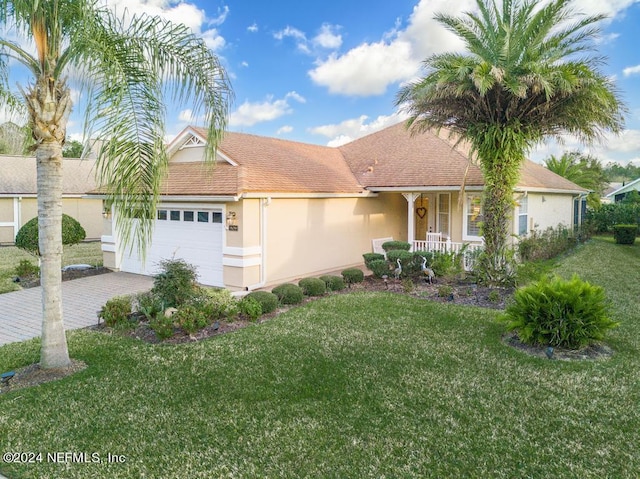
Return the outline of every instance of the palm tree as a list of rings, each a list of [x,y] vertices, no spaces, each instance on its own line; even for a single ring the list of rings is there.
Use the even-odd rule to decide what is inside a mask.
[[[443,14],[436,15],[437,21],[461,38],[466,46],[466,52],[433,55],[424,61],[426,76],[402,88],[397,95],[397,103],[409,112],[408,124],[416,133],[432,128],[446,128],[459,139],[469,142],[486,180],[483,201],[485,250],[483,270],[490,282],[498,282],[505,278],[508,271],[507,241],[509,233],[509,219],[513,206],[513,189],[517,183],[521,165],[532,146],[549,136],[558,137],[565,132],[587,142],[601,139],[606,131],[618,132],[622,129],[624,108],[611,80],[598,71],[602,59],[585,54],[591,49],[598,30],[596,25],[603,16],[577,16],[568,7],[570,0],[553,0],[542,7],[538,1],[503,0],[500,9],[495,1],[477,0],[478,14],[468,13],[459,18]]]
[[[546,168],[578,185],[590,190],[587,200],[588,208],[597,209],[601,206],[600,196],[607,183],[606,175],[599,160],[589,155],[583,155],[575,150],[571,152],[566,152],[559,158],[551,154],[544,162]]]
[[[97,178],[119,217],[129,219],[118,231],[131,245],[143,250],[149,238],[160,183],[166,168],[167,159],[163,140],[165,132],[165,95],[181,103],[192,103],[195,115],[204,114],[208,130],[208,157],[212,158],[225,127],[232,94],[226,73],[204,42],[185,27],[146,15],[120,17],[95,0],[0,0],[0,23],[10,26],[32,43],[32,47],[25,47],[6,38],[0,39],[0,99],[10,106],[25,105],[34,140],[37,169],[38,206],[43,314],[40,366],[44,368],[63,367],[70,363],[63,323],[61,300],[61,204],[62,152],[72,101],[68,78],[77,79],[87,104],[85,115],[85,137],[97,140]],[[9,60],[22,64],[31,76],[30,83],[15,93],[8,88]]]

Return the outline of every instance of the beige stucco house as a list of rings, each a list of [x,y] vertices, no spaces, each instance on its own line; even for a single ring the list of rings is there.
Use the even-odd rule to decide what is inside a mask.
[[[11,156],[0,155],[0,244],[12,244],[19,229],[28,221],[37,216],[37,185],[36,162],[35,157]],[[67,214],[79,221],[86,231],[87,239],[99,240],[103,231],[102,200],[95,198],[89,198],[85,197],[86,192],[95,188],[93,169],[94,161],[90,160],[70,159],[65,158],[63,166],[63,213]]]
[[[480,245],[482,241],[479,230],[482,219],[480,200],[483,184],[481,171],[469,162],[467,155],[445,138],[431,133],[410,136],[401,123],[337,148],[320,146],[238,133],[227,133],[219,147],[215,168],[206,168],[202,162],[205,131],[191,127],[184,130],[169,146],[170,161],[168,176],[164,183],[152,241],[145,261],[121,244],[113,224],[103,235],[104,264],[112,268],[142,274],[155,274],[161,259],[181,258],[197,266],[201,283],[235,290],[256,288],[362,264],[362,253],[371,251],[374,239],[386,238],[409,241],[418,249],[433,247],[426,240],[428,232],[440,234],[438,239],[454,248],[464,243]],[[513,216],[513,234],[517,235],[559,224],[570,226],[577,221],[585,190],[532,162],[525,163],[516,193],[517,204]]]

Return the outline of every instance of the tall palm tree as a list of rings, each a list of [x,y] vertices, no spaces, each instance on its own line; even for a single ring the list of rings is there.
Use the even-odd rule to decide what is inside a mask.
[[[40,366],[44,368],[63,367],[70,363],[63,323],[61,300],[61,236],[62,150],[73,100],[67,79],[78,79],[87,105],[84,116],[86,137],[97,140],[97,178],[119,217],[128,219],[119,232],[133,246],[143,249],[149,238],[160,182],[166,169],[167,158],[163,140],[165,132],[165,97],[194,106],[195,115],[204,114],[208,128],[208,157],[212,158],[225,127],[232,93],[227,76],[218,59],[203,42],[185,27],[146,15],[120,17],[96,0],[0,0],[0,23],[12,28],[33,44],[28,47],[5,38],[0,40],[0,99],[10,106],[25,104],[34,140],[37,163],[37,179],[43,322]],[[9,61],[21,63],[31,75],[30,84],[13,93],[8,86]]]
[[[443,14],[436,15],[437,21],[461,38],[466,46],[466,52],[434,55],[424,61],[426,76],[400,90],[397,97],[397,104],[406,108],[410,116],[408,123],[417,132],[432,128],[447,128],[460,139],[468,141],[480,164],[485,180],[483,201],[485,253],[483,267],[489,281],[499,282],[508,272],[507,247],[509,220],[513,206],[513,190],[519,178],[520,167],[531,147],[546,137],[570,133],[587,142],[602,138],[605,131],[619,132],[623,125],[624,108],[610,79],[599,72],[600,58],[587,55],[598,32],[597,25],[603,16],[577,16],[568,6],[571,0],[553,0],[542,7],[540,2],[529,0],[503,0],[500,8],[495,1],[477,0],[478,13],[467,13],[459,18]]]
[[[604,171],[601,164],[597,159],[590,156],[585,156],[576,151],[563,153],[559,158],[553,155],[544,160],[545,166],[549,170],[569,180],[578,185],[593,191],[599,194],[606,183],[606,179]]]

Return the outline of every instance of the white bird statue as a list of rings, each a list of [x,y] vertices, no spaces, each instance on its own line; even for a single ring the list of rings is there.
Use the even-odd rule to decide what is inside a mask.
[[[400,259],[398,257],[397,261],[398,267],[394,269],[394,275],[396,280],[399,279],[399,278],[402,273],[402,267]]]
[[[425,281],[429,283],[429,284],[433,284],[433,283],[435,279],[435,275],[434,271],[426,266],[427,261],[426,257],[423,257],[421,268],[422,272],[425,276]]]

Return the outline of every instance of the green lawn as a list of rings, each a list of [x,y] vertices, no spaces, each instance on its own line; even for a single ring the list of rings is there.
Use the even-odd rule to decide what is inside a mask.
[[[38,264],[37,258],[14,246],[0,246],[0,293],[4,293],[21,289],[19,285],[13,282],[16,275],[15,269],[22,259],[27,260],[36,265]],[[97,266],[102,264],[102,254],[100,242],[88,242],[70,246],[65,246],[63,254],[63,266],[80,263],[93,265]]]
[[[607,289],[614,318],[623,322],[607,341],[617,353],[609,360],[570,362],[533,358],[506,346],[499,340],[504,330],[495,311],[433,303],[389,293],[334,295],[290,311],[270,321],[198,343],[176,346],[155,346],[106,334],[78,331],[69,333],[71,355],[88,363],[88,369],[64,380],[0,396],[0,441],[2,451],[42,452],[42,463],[14,465],[0,464],[0,471],[9,477],[56,478],[432,478],[640,478],[640,312],[636,306],[640,293],[640,246],[622,247],[598,238],[559,263],[557,270],[564,276],[576,272]],[[0,367],[3,371],[38,361],[37,341],[0,347]],[[104,463],[51,463],[46,452],[98,453]],[[126,463],[106,463],[107,454],[125,455]]]

